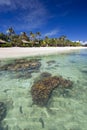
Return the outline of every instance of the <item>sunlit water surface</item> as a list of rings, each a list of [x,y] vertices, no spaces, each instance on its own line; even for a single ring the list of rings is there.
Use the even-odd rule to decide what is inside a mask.
[[[15,76],[17,72],[7,71],[0,71],[0,102],[2,102],[6,103],[7,108],[7,112],[6,116],[1,123],[3,127],[3,130],[43,130],[41,129],[48,130],[87,130],[87,49],[83,49],[83,50],[76,51],[69,53],[58,54],[45,56],[31,57],[26,57],[26,59],[32,59],[32,58],[36,59],[40,59],[41,65],[40,70],[34,73],[33,71],[32,75],[28,78],[15,78]],[[43,72],[48,72],[55,76],[61,75],[64,78],[69,79],[74,82],[73,83],[73,88],[66,91],[69,91],[65,93],[58,92],[57,90],[52,93],[52,96],[48,104],[48,108],[35,105],[32,105],[32,103],[31,88],[36,78]],[[13,62],[15,60],[13,59],[5,59],[7,60],[2,60],[0,61],[0,65],[2,65]]]

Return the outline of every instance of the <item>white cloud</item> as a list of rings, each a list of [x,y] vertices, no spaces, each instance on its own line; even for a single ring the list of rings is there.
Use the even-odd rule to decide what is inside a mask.
[[[59,31],[60,30],[55,30],[57,29],[53,30],[45,34],[45,36],[52,36],[56,35]]]
[[[0,6],[3,5],[5,5],[3,6],[7,5],[14,10],[14,9],[18,9],[20,6],[20,9],[24,9],[33,10],[34,8],[34,10],[42,7],[42,4],[40,0],[0,0]],[[7,9],[8,11],[8,8],[6,7]]]
[[[43,4],[44,2],[40,0],[0,0],[0,12],[8,12],[8,11],[14,14],[16,10],[17,11],[19,12],[15,15],[11,15],[13,16],[10,18],[11,19],[7,21],[9,25],[13,25],[15,27],[22,29],[29,30],[30,28],[30,30],[34,29],[39,28],[46,23],[49,17],[48,10],[46,9],[44,4]],[[3,8],[2,6],[3,4]],[[16,20],[13,20],[14,19]]]
[[[43,2],[40,1],[42,0],[0,0],[0,6],[2,1],[2,6],[3,4],[4,8],[1,8],[0,12],[6,11],[7,12],[8,10],[13,13],[14,12],[17,10],[18,11],[17,15],[13,15],[13,19],[12,16],[9,22],[8,20],[9,25],[13,23],[15,26],[15,21],[18,23],[20,23],[20,28],[24,28],[24,25],[31,29],[33,28],[37,28],[45,23],[48,15],[47,16],[47,11],[43,3]],[[12,18],[12,22],[11,20]],[[19,26],[18,27],[19,29]]]
[[[42,25],[46,22],[47,18],[48,14],[47,16],[47,11],[44,6],[42,2],[39,0],[28,0],[30,1],[26,0],[25,1],[24,5],[22,2],[22,5],[24,6],[21,7],[21,1],[19,4],[22,9],[24,9],[26,13],[21,13],[19,18],[18,16],[18,21],[21,22],[22,21],[24,25],[27,25],[27,28],[31,29],[40,27]]]
[[[11,0],[0,0],[0,5],[10,5],[11,4]]]
[[[27,9],[31,9],[29,10],[33,9],[31,10],[35,9],[38,9],[40,6],[40,9],[42,5],[40,1],[38,0],[15,0],[15,2],[16,6],[20,6],[20,8]]]
[[[39,8],[37,9],[36,9],[32,11],[30,11],[27,15],[22,17],[22,18],[25,22],[26,23],[31,27],[29,28],[34,28],[40,26],[45,23],[45,20],[47,16],[46,15],[46,10],[43,8]]]

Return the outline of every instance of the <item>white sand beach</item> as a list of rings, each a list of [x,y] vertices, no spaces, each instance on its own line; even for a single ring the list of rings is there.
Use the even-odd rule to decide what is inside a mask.
[[[87,49],[87,47],[34,47],[28,48],[16,47],[12,47],[10,48],[0,48],[0,59],[7,58],[14,58],[18,57],[31,56],[44,55],[51,54],[60,53],[67,52],[67,53],[71,51],[82,49]]]

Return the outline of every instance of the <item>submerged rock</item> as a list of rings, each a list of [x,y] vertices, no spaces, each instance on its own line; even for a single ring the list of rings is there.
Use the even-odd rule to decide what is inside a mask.
[[[40,78],[45,78],[51,76],[51,74],[47,72],[43,72],[42,74],[41,72]]]
[[[55,60],[51,60],[46,63],[49,65],[49,66],[56,63],[56,61]]]
[[[42,79],[34,83],[34,84],[31,89],[31,91],[33,103],[38,105],[43,106],[47,105],[48,102],[50,97],[51,97],[51,95],[54,89],[61,86],[61,87],[66,88],[68,88],[72,86],[72,82],[69,80],[63,79],[63,78],[59,76],[60,77],[56,76],[51,77],[53,76],[50,76],[46,77],[45,79],[45,77]]]
[[[5,118],[6,114],[6,107],[4,103],[2,102],[0,102],[0,122]]]

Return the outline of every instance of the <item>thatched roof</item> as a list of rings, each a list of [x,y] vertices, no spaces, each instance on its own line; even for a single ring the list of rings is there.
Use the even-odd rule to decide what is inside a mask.
[[[6,41],[5,41],[1,39],[0,38],[0,43],[6,43]]]
[[[30,43],[30,42],[26,40],[22,40],[23,43]]]

